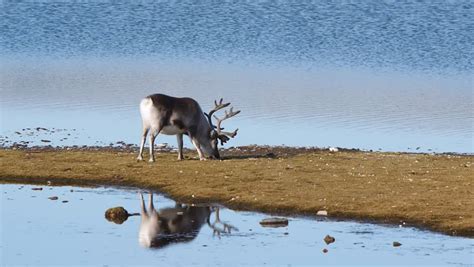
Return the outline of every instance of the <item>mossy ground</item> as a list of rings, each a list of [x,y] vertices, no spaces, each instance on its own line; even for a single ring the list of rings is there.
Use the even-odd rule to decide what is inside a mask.
[[[163,192],[178,200],[185,202],[218,202],[235,209],[256,210],[286,214],[315,215],[318,210],[327,210],[330,217],[374,221],[388,223],[404,223],[454,235],[474,236],[473,169],[472,164],[474,156],[458,155],[437,155],[349,151],[331,152],[319,150],[277,149],[267,148],[241,152],[223,151],[227,158],[222,161],[200,161],[193,158],[197,154],[189,152],[185,161],[178,161],[175,153],[167,152],[157,153],[157,162],[135,162],[136,152],[109,149],[81,150],[49,149],[26,149],[22,150],[0,149],[0,182],[43,183],[78,185],[115,185],[132,186]]]

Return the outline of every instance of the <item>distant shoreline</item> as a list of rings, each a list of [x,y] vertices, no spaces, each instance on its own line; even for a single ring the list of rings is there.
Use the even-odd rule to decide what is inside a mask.
[[[474,173],[474,155],[447,153],[440,154],[372,152],[353,149],[328,149],[269,146],[250,146],[222,149],[223,161],[198,161],[196,151],[186,150],[184,161],[178,161],[176,153],[172,152],[172,148],[160,149],[155,163],[136,162],[136,147],[86,147],[64,147],[0,148],[0,182],[42,184],[91,186],[95,185],[128,186],[160,191],[180,201],[199,203],[209,202],[220,203],[233,209],[254,210],[274,213],[315,216],[318,211],[327,211],[329,218],[351,219],[425,228],[451,235],[474,237],[474,208],[472,204]]]

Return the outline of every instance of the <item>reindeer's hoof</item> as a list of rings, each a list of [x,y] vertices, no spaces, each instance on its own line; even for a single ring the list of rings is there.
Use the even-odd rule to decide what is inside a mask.
[[[137,157],[136,160],[138,162],[143,161],[143,158],[141,157]]]
[[[150,163],[154,163],[155,161],[155,159],[151,158],[151,160],[150,158],[148,162]]]
[[[206,158],[200,158],[200,161],[206,161],[208,159]]]

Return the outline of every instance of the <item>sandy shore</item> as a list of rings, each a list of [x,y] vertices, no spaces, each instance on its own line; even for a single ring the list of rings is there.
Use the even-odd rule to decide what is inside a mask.
[[[134,148],[80,148],[56,149],[52,148],[0,149],[0,182],[30,183],[41,184],[49,181],[54,185],[121,185],[161,191],[180,201],[187,202],[217,202],[234,209],[255,210],[276,213],[314,216],[320,210],[327,211],[329,217],[398,224],[421,227],[448,234],[474,237],[473,166],[474,155],[440,155],[370,152],[343,150],[334,153],[326,150],[280,147],[256,147],[252,146],[223,150],[224,161],[198,161],[194,151],[186,151],[186,160],[178,162],[176,152],[158,152],[157,163],[135,162],[136,152]]]

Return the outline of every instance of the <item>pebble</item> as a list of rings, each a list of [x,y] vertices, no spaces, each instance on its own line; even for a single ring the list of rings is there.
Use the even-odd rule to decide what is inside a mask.
[[[328,251],[329,250],[325,248],[321,251],[324,253],[327,253]]]
[[[56,196],[51,196],[53,197],[48,197],[48,199],[52,200],[56,200],[60,199]]]
[[[288,225],[288,219],[284,218],[277,217],[273,217],[271,218],[266,218],[261,221],[260,222],[261,225],[265,227],[283,227]]]
[[[394,247],[398,247],[402,245],[400,242],[394,241],[393,244]]]
[[[117,224],[121,224],[125,221],[126,221],[129,216],[129,214],[128,212],[125,208],[121,207],[115,207],[113,208],[109,208],[105,213],[105,218],[109,221],[111,221]]]
[[[335,242],[335,238],[329,235],[325,235],[327,236],[324,238],[325,243],[329,245],[330,244],[334,242]]]
[[[319,216],[327,216],[328,214],[326,210],[319,210],[316,215]]]
[[[34,187],[36,188],[32,188],[32,190],[43,190],[43,188],[41,187]]]

